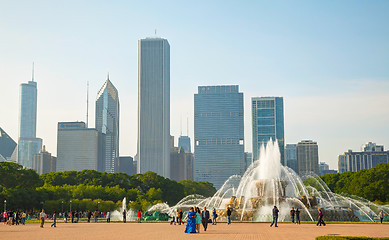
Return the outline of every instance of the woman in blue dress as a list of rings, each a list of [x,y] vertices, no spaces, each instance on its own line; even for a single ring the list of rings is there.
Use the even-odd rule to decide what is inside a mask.
[[[196,233],[196,214],[193,207],[191,207],[187,217],[188,218],[185,230],[185,233]]]

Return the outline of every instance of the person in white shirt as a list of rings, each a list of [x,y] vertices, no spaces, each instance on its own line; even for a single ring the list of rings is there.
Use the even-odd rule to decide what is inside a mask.
[[[40,217],[41,223],[40,227],[43,228],[46,215],[44,211],[44,210],[43,208],[41,214],[40,212]]]
[[[107,224],[108,223],[110,223],[110,215],[111,215],[109,211],[106,213]]]

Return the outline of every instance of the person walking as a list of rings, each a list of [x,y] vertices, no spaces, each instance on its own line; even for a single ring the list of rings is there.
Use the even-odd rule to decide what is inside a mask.
[[[41,221],[40,227],[43,228],[44,227],[44,223],[46,215],[44,209],[42,209],[41,214],[40,212],[39,217]]]
[[[277,207],[275,205],[272,211],[273,219],[273,220],[270,226],[271,228],[273,225],[274,223],[276,228],[277,227],[278,227],[277,223],[278,219],[278,215],[279,211]]]
[[[322,223],[324,227],[326,225],[323,219],[323,215],[324,217],[322,210],[321,209],[317,210],[319,211],[318,217],[318,221],[317,226],[320,226],[318,225],[322,226]]]
[[[232,211],[230,207],[227,207],[227,225],[230,225],[231,223],[231,217]]]
[[[296,220],[296,224],[300,224],[300,212],[298,208],[297,207],[295,212]]]
[[[201,214],[202,222],[203,228],[204,226],[204,231],[205,231],[207,230],[208,222],[208,221],[210,217],[209,211],[208,211],[205,206],[204,209]]]
[[[200,232],[201,216],[201,212],[199,208],[197,207],[195,207],[196,211],[196,229],[199,234]]]
[[[378,215],[378,216],[382,225],[383,222],[383,219],[385,215],[383,212],[383,210],[381,210]]]
[[[80,212],[76,211],[75,214],[76,214],[75,218],[76,216],[76,221],[74,222],[78,223],[79,221],[80,216]]]
[[[123,223],[126,223],[126,216],[127,214],[126,209],[124,209],[122,214],[123,216]]]
[[[179,225],[181,225],[181,222],[179,220],[179,215],[180,217],[179,210],[178,208],[176,211],[176,223]]]
[[[107,223],[110,223],[110,220],[111,214],[109,210],[106,214],[106,219]]]
[[[293,224],[295,221],[295,211],[293,206],[292,209],[290,212],[290,214],[292,222]]]
[[[4,224],[6,224],[8,219],[7,211],[5,210],[3,213]]]
[[[53,226],[56,227],[56,222],[57,218],[56,211],[54,211],[53,214],[53,224],[50,226],[53,227]]]
[[[64,216],[64,222],[67,223],[68,214],[67,211],[65,211]]]
[[[99,213],[96,209],[96,212],[95,210],[93,214],[94,220],[94,222],[97,223],[98,221],[98,217]]]
[[[212,217],[213,217],[212,220],[212,225],[216,225],[217,223],[216,219],[218,215],[217,215],[215,207],[213,210]]]
[[[71,222],[74,223],[75,212],[73,210],[71,213]]]
[[[196,233],[196,214],[193,207],[191,207],[189,212],[188,213],[187,218],[188,218],[185,230],[184,232],[187,233]]]
[[[174,213],[170,214],[170,215],[172,218],[171,222],[170,220],[170,225],[174,224],[175,226],[176,224],[176,219]]]
[[[137,222],[140,223],[141,223],[142,212],[139,210],[137,212]]]
[[[87,218],[87,222],[90,223],[90,220],[92,216],[92,212],[89,210],[88,209]]]
[[[182,220],[183,216],[183,214],[182,209],[179,209],[179,225],[184,224]]]
[[[25,224],[26,218],[26,214],[23,210],[22,214],[22,218],[21,221],[24,226]]]

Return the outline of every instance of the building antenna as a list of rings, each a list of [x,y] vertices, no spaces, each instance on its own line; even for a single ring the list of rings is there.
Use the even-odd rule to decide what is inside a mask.
[[[32,64],[32,82],[34,82],[34,61]]]
[[[88,129],[88,125],[89,117],[88,115],[89,111],[89,81],[87,81],[87,104],[86,119],[86,126]]]
[[[180,136],[182,136],[182,114],[180,117]]]

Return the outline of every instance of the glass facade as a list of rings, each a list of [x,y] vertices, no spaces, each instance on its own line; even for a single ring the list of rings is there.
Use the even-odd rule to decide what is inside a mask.
[[[297,158],[298,174],[301,175],[313,173],[317,175],[319,175],[319,166],[318,147],[317,142],[315,142],[311,140],[303,140],[297,144]]]
[[[178,140],[178,146],[179,150],[181,148],[186,152],[191,152],[191,145],[190,138],[187,136],[180,136]]]
[[[22,165],[27,168],[32,168],[34,154],[38,154],[42,147],[42,139],[36,137],[37,106],[37,83],[33,81],[29,81],[28,83],[24,83],[20,85],[20,97],[19,120],[19,127],[18,150],[17,155],[18,163]]]
[[[285,151],[285,161],[287,166],[297,173],[298,171],[297,153],[297,144],[286,144]]]
[[[148,38],[139,40],[138,45],[138,140],[137,150],[138,160],[137,164],[138,173],[144,173],[148,171],[152,171],[164,177],[170,177],[170,45],[166,39],[158,38]]]
[[[119,164],[117,164],[119,157],[119,103],[118,92],[117,90],[108,78],[98,93],[96,103],[96,112],[95,117],[96,129],[101,133],[102,141],[100,141],[101,145],[98,147],[102,150],[103,158],[102,169],[98,169],[98,171],[111,173],[115,173],[115,167]]]
[[[216,188],[220,188],[225,181],[231,176],[237,174],[241,176],[244,172],[245,163],[244,148],[243,93],[240,93],[238,85],[229,85],[225,86],[198,86],[198,93],[194,95],[194,110],[195,158],[195,181],[207,181],[213,183]]]
[[[265,146],[270,139],[277,140],[281,154],[281,163],[285,166],[284,155],[284,120],[283,101],[283,97],[256,97],[252,99],[252,132],[253,136],[252,140],[253,148],[253,160],[258,160],[260,153],[260,148],[263,143]]]

